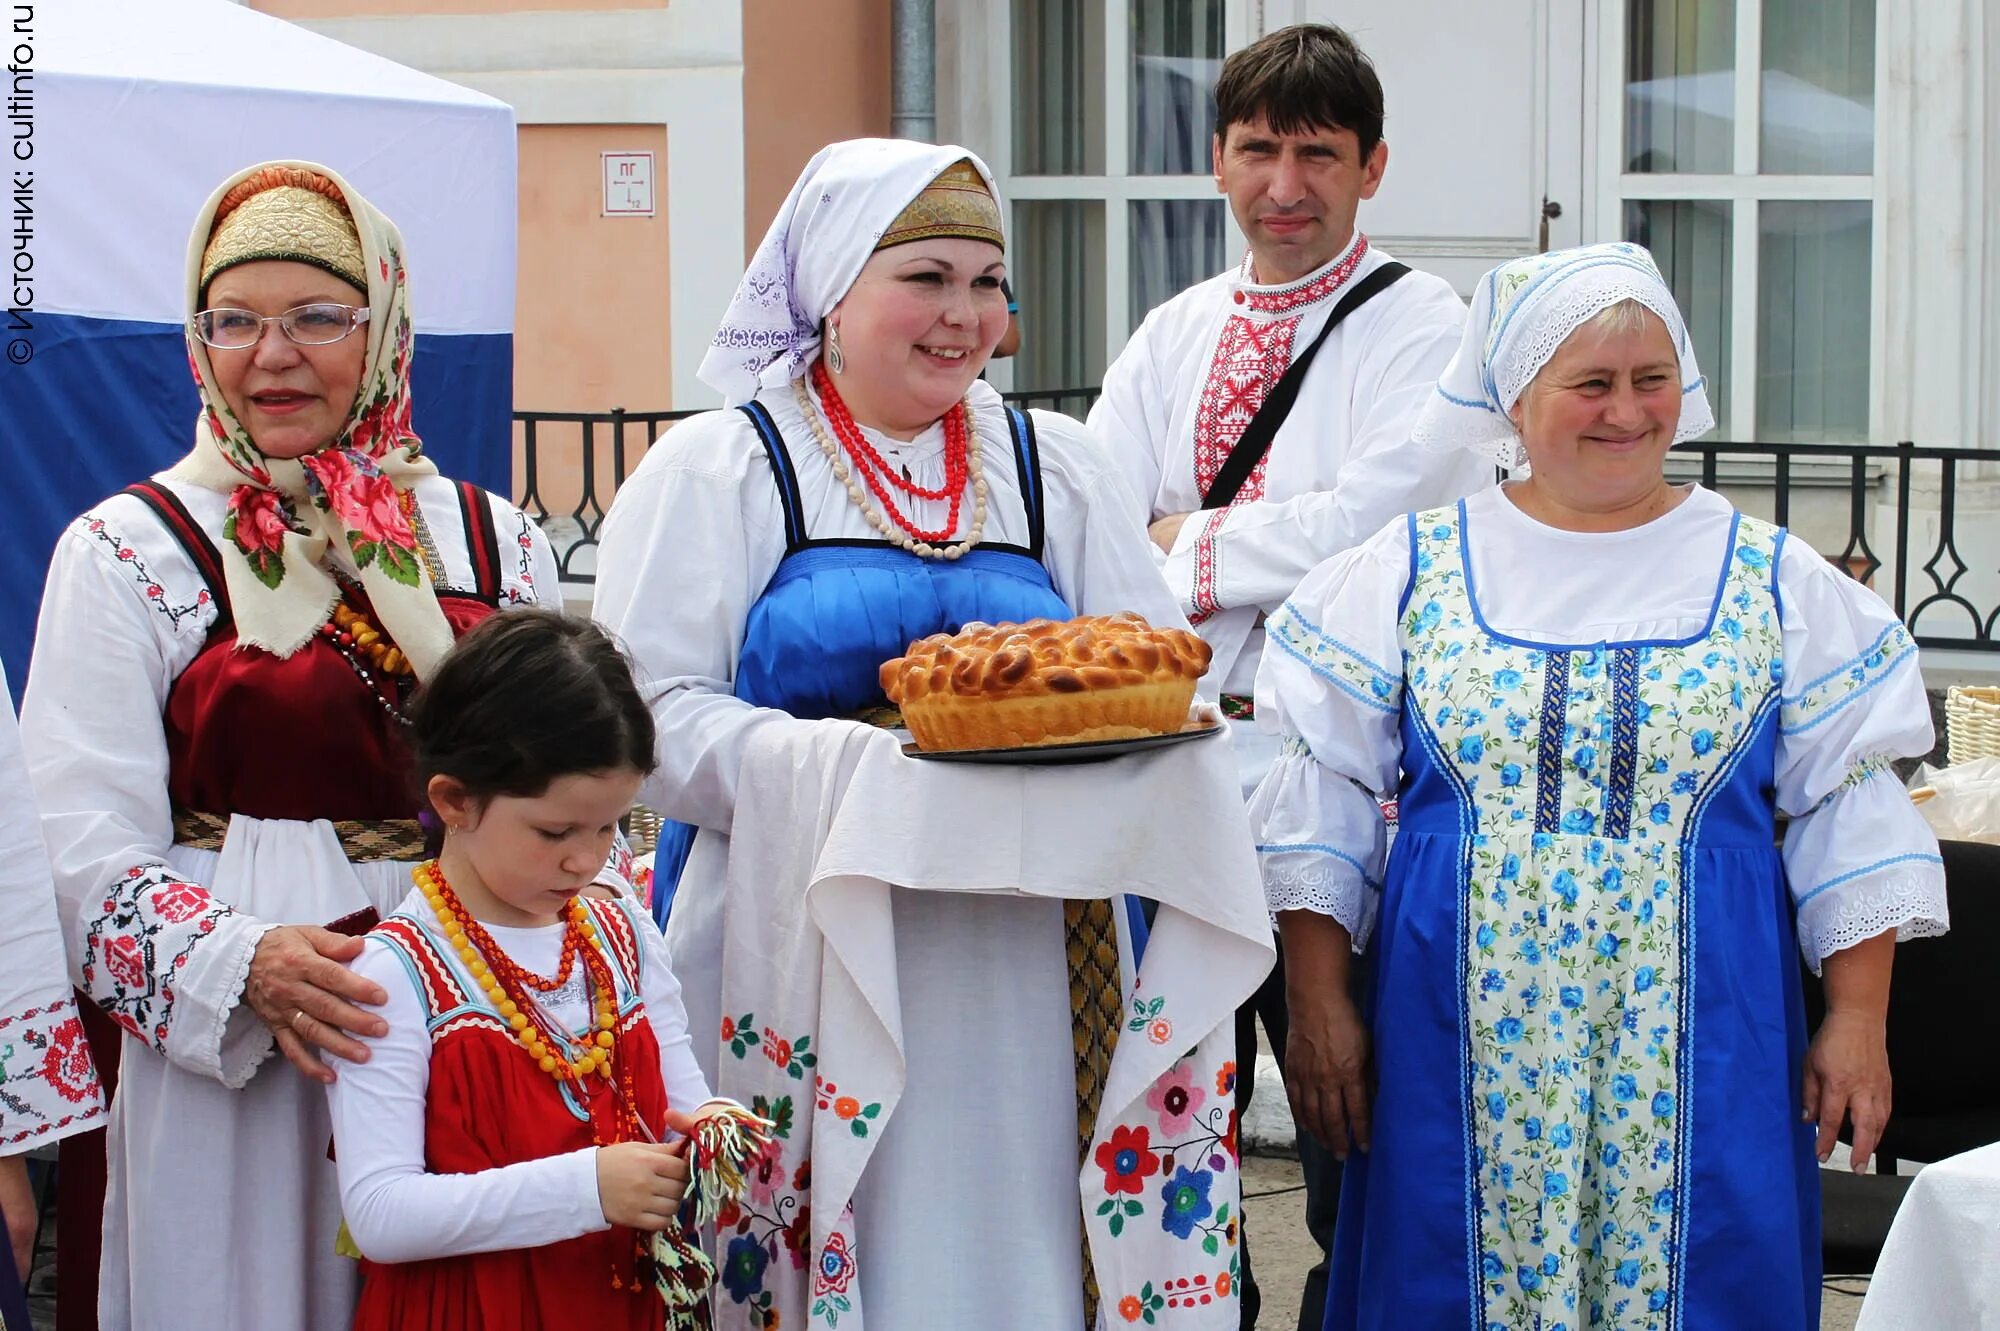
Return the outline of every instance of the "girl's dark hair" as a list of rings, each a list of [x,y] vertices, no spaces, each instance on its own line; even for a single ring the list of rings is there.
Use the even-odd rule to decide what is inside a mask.
[[[456,779],[476,798],[539,796],[560,776],[625,768],[649,774],[656,765],[654,723],[634,680],[629,662],[610,637],[589,620],[538,607],[500,612],[464,635],[411,703],[409,733],[420,785],[441,774]]]
[[[1299,24],[1277,30],[1229,56],[1224,62],[1215,90],[1218,135],[1226,145],[1230,127],[1263,119],[1276,134],[1306,133],[1317,130],[1350,129],[1357,137],[1361,156],[1366,159],[1383,136],[1384,94],[1373,64],[1344,30],[1329,24]]]

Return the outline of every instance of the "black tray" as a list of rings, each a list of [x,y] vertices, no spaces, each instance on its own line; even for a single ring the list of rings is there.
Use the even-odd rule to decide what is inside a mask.
[[[1206,738],[1219,733],[1226,728],[1226,721],[1213,721],[1193,724],[1177,732],[1123,739],[1083,741],[1036,746],[991,749],[923,751],[912,742],[903,744],[902,750],[908,757],[934,761],[1005,765],[1061,765],[1093,762]]]

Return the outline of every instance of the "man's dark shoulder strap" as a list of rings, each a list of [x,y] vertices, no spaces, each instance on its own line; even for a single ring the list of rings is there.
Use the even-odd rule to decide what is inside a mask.
[[[1401,262],[1389,261],[1372,270],[1345,292],[1314,339],[1292,363],[1274,386],[1220,468],[1201,505],[1204,510],[1227,508],[1241,491],[1296,402],[1307,370],[1333,330],[1355,311],[1412,271]]]

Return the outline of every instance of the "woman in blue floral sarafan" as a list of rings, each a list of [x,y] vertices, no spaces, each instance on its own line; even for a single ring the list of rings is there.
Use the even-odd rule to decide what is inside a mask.
[[[1915,646],[1885,604],[1796,539],[1698,486],[1669,486],[1661,468],[1670,445],[1714,426],[1680,313],[1646,250],[1609,244],[1502,264],[1481,282],[1462,346],[1416,428],[1425,443],[1476,448],[1530,474],[1444,509],[1409,516],[1313,572],[1269,622],[1256,714],[1283,735],[1285,754],[1252,801],[1268,898],[1281,923],[1294,1018],[1285,1071],[1300,1121],[1349,1160],[1326,1327],[1806,1331],[1819,1325],[1817,1165],[1851,1117],[1856,1159],[1869,1156],[1890,1106],[1883,1024],[1894,938],[1942,932],[1946,914],[1938,848],[1887,766],[1933,743]],[[1824,976],[1831,1013],[1808,1044],[1796,948]],[[1348,993],[1349,958],[1365,947],[1373,970],[1359,1007]],[[1399,832],[1387,860],[1379,796],[1399,799]]]

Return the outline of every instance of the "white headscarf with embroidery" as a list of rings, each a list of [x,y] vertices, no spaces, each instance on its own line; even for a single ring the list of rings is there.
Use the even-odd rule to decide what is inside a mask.
[[[697,373],[702,382],[722,393],[728,406],[742,406],[763,387],[783,388],[806,372],[819,352],[821,320],[846,293],[883,236],[907,206],[946,169],[963,160],[970,161],[996,201],[1000,197],[988,169],[978,157],[963,147],[889,139],[858,139],[831,144],[810,159],[758,247]]]
[[[1542,253],[1500,264],[1483,277],[1475,293],[1461,344],[1413,426],[1413,440],[1437,448],[1470,448],[1511,469],[1525,466],[1525,450],[1509,414],[1522,393],[1574,330],[1603,310],[1628,298],[1640,303],[1663,320],[1678,354],[1683,401],[1674,443],[1695,438],[1714,428],[1715,420],[1681,313],[1651,254],[1638,244],[1612,243]]]
[[[305,161],[263,162],[223,182],[198,215],[191,237],[188,262],[188,355],[204,403],[191,452],[161,476],[229,494],[223,555],[226,587],[240,642],[287,658],[311,640],[342,594],[326,564],[331,560],[364,588],[376,619],[423,678],[450,647],[454,637],[439,606],[403,498],[421,478],[437,474],[410,427],[409,375],[412,339],[402,238],[394,225],[329,168]],[[224,198],[248,180],[264,188],[300,187],[301,172],[331,185],[358,232],[369,310],[362,381],[341,431],[320,450],[299,459],[266,458],[217,389],[208,347],[193,333],[192,316],[200,307],[204,283],[203,262]]]

